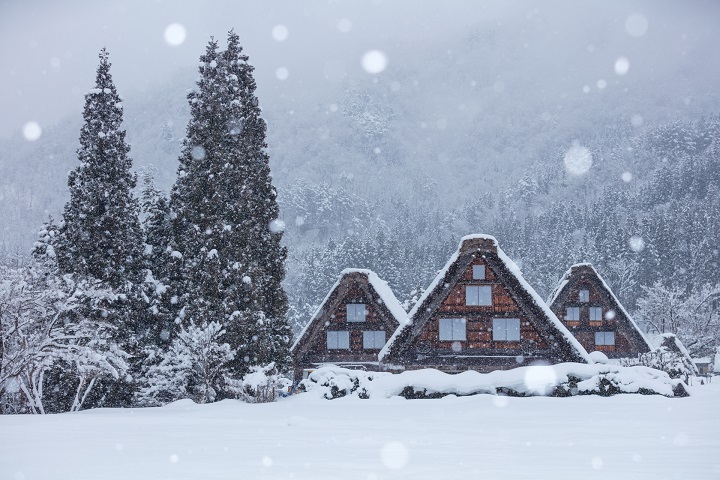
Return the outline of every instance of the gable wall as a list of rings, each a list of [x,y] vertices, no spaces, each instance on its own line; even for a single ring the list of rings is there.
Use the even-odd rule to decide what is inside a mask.
[[[605,290],[600,281],[592,272],[581,272],[573,273],[573,277],[568,283],[561,294],[551,306],[554,313],[588,352],[601,351],[611,358],[635,357],[640,353],[646,352],[647,348],[643,342],[639,344],[634,333],[635,329]],[[595,332],[615,331],[615,344],[614,348],[606,346],[595,346]],[[589,321],[589,307],[600,307],[604,310],[601,323]],[[578,323],[566,320],[566,307],[580,307],[580,319]],[[579,302],[579,292],[582,288],[589,290],[589,302]],[[615,314],[614,318],[607,318],[606,313],[612,310]]]
[[[521,342],[501,341],[493,341],[493,318],[519,318],[521,326],[520,336],[521,341],[534,343],[539,349],[546,349],[547,345],[537,330],[533,327],[492,270],[480,257],[472,261],[459,280],[452,288],[447,298],[443,301],[435,314],[431,317],[418,337],[417,342],[426,348],[437,349],[446,349],[460,353],[465,350],[472,349],[487,349],[505,352],[510,349],[521,349]],[[467,340],[458,342],[439,340],[439,319],[464,317],[466,321],[466,332]],[[466,289],[467,285],[492,285],[492,306],[466,306]],[[486,280],[473,280],[472,275],[472,265],[484,265],[486,269]],[[458,343],[461,351],[457,351]],[[452,349],[455,342],[455,350]]]
[[[316,363],[377,363],[377,355],[381,349],[363,349],[363,331],[384,331],[386,342],[398,325],[385,306],[377,302],[378,296],[363,274],[350,274],[343,278],[337,288],[328,298],[321,315],[315,319],[307,334],[312,336],[302,347],[302,353],[296,357],[296,379],[303,368],[313,368]],[[350,349],[328,349],[326,331],[350,331]],[[366,315],[365,322],[347,322],[347,312],[346,305],[352,303],[365,303]]]

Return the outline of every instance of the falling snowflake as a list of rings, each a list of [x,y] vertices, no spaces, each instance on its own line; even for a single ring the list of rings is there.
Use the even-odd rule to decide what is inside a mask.
[[[285,41],[288,38],[289,32],[288,28],[284,24],[279,24],[274,26],[272,30],[272,35],[273,39],[279,42]]]
[[[541,395],[546,395],[549,391],[557,382],[557,375],[553,367],[549,365],[534,365],[527,368],[524,378],[525,385],[530,392]]]
[[[185,27],[181,24],[177,23],[174,23],[167,26],[164,31],[164,38],[167,43],[172,46],[177,46],[181,45],[185,41],[187,34]]]
[[[640,14],[631,14],[627,19],[625,25],[626,32],[630,35],[634,37],[641,37],[647,32],[648,28],[648,21],[644,15]]]
[[[617,59],[614,66],[615,73],[618,75],[623,75],[627,74],[628,70],[629,70],[630,66],[629,60],[624,56]]]
[[[632,236],[629,240],[629,246],[632,251],[637,252],[641,252],[645,247],[645,243],[642,237],[638,236]]]
[[[283,67],[279,67],[276,71],[275,73],[276,77],[280,80],[285,80],[289,77],[289,72],[287,68]]]
[[[279,219],[274,219],[276,220],[271,221],[268,226],[269,230],[273,233],[279,233],[284,232],[286,226],[284,221],[283,221]]]
[[[192,158],[196,160],[202,160],[205,158],[206,154],[204,147],[197,145],[192,148],[191,153]]]
[[[374,74],[378,74],[385,70],[387,66],[388,60],[386,55],[384,52],[377,50],[372,50],[365,53],[362,58],[362,65],[363,69],[369,73]]]
[[[593,162],[591,153],[587,148],[583,147],[576,143],[564,154],[564,163],[566,171],[570,174],[576,176],[581,176],[589,171]]]
[[[38,140],[41,136],[42,130],[40,126],[37,122],[33,121],[28,121],[30,122],[25,123],[23,127],[23,135],[26,140],[30,141],[34,141]]]
[[[342,33],[348,33],[352,28],[352,24],[350,20],[343,18],[338,21],[337,26],[338,30]]]

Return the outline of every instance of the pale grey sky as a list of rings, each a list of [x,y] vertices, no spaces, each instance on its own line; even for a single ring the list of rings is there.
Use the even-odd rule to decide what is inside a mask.
[[[720,16],[720,2],[705,0],[677,2],[639,1],[617,2],[578,2],[573,0],[546,2],[477,1],[473,0],[443,1],[378,0],[358,1],[321,0],[251,1],[91,0],[4,0],[0,5],[0,137],[19,135],[28,120],[48,126],[82,110],[83,92],[92,87],[99,49],[105,45],[110,52],[115,81],[121,94],[147,89],[168,79],[181,67],[194,66],[211,34],[223,41],[229,28],[235,28],[255,67],[261,92],[277,80],[276,69],[286,67],[290,75],[283,89],[323,88],[322,83],[340,74],[363,75],[360,60],[364,52],[377,48],[386,52],[390,60],[389,68],[400,65],[407,49],[419,49],[475,24],[541,16],[547,24],[547,58],[538,58],[539,63],[560,61],[553,53],[554,43],[589,42],[584,37],[602,26],[627,44],[627,50],[637,52],[633,65],[639,64],[637,55],[655,55],[658,61],[681,62],[686,54],[689,68],[710,79],[717,75]],[[163,35],[168,24],[181,23],[188,33],[183,44],[170,46]],[[647,22],[647,31],[636,38],[627,31],[627,22],[632,14],[641,14]],[[272,31],[279,24],[287,27],[288,37],[282,42],[274,38]],[[703,63],[697,59],[704,47],[708,55]],[[691,47],[689,52],[681,53],[683,40]]]

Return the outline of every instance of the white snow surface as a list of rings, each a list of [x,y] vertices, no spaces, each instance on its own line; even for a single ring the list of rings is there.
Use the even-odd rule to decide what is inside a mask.
[[[720,415],[714,414],[720,401],[720,382],[694,387],[688,399],[638,395],[521,398],[484,395],[465,397],[450,396],[436,400],[406,400],[399,397],[364,400],[352,397],[330,401],[303,393],[271,404],[252,404],[231,400],[199,406],[186,399],[164,407],[137,409],[101,409],[71,414],[39,416],[0,416],[0,478],[34,480],[186,480],[263,479],[331,480],[406,479],[421,480],[454,479],[533,479],[642,480],[679,479],[708,480],[720,478]],[[390,457],[393,453],[404,454],[394,462]]]
[[[635,329],[641,337],[650,350],[652,350],[653,346],[646,336],[633,319],[616,296],[613,291],[605,281],[603,277],[597,271],[591,263],[579,263],[573,265],[566,271],[558,285],[551,294],[549,299],[546,305],[552,305],[569,281],[571,274],[573,268],[582,267],[590,267],[600,281],[602,285],[607,291],[617,306]]]
[[[354,273],[359,273],[364,275],[368,278],[368,282],[372,285],[383,303],[400,325],[404,324],[407,320],[408,314],[397,299],[386,281],[382,280],[374,271],[368,269],[349,268],[342,270],[337,280],[329,290],[327,294],[295,340],[290,351],[294,351],[296,347],[305,334],[307,330],[312,323],[321,313],[330,296],[340,283],[345,276]]]
[[[499,246],[495,237],[485,234],[473,234],[462,237],[460,241],[458,248],[445,265],[438,273],[434,279],[408,314],[410,321],[401,323],[379,354],[379,360],[382,361],[404,328],[410,328],[418,309],[444,278],[449,268],[459,257],[462,245],[466,240],[477,239],[489,240],[494,243],[499,258],[517,279],[523,288],[527,291],[534,301],[543,311],[558,331],[575,349],[586,362],[593,363],[587,352],[550,309],[533,287],[525,280],[519,267],[504,252]]]

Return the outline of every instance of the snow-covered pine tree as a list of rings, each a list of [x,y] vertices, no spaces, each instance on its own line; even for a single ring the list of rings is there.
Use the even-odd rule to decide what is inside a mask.
[[[169,202],[166,196],[155,187],[152,172],[146,169],[142,174],[143,188],[141,196],[142,224],[145,241],[144,256],[146,270],[144,279],[143,298],[147,307],[140,323],[140,330],[146,332],[141,347],[146,351],[146,355],[153,355],[156,348],[167,343],[173,329],[174,309],[172,301],[175,293],[170,286],[178,282],[178,263],[171,255],[172,232],[171,228]]]
[[[126,352],[130,352],[135,358],[135,364],[139,361],[138,353],[147,329],[143,327],[144,304],[140,295],[140,283],[143,279],[143,241],[139,218],[139,204],[131,192],[136,185],[136,176],[131,171],[132,163],[122,124],[123,114],[122,100],[118,94],[112,79],[108,52],[103,48],[100,53],[94,88],[86,94],[78,154],[79,164],[69,175],[70,200],[66,203],[55,249],[60,275],[72,274],[75,285],[91,285],[92,290],[107,292],[102,307],[87,296],[87,308],[82,311],[92,320],[112,324],[115,338]],[[132,386],[123,383],[127,379],[122,376],[120,384],[113,380],[98,386],[100,403],[105,406],[128,406],[132,398]]]
[[[282,230],[275,190],[271,183],[269,158],[265,151],[266,124],[261,117],[251,66],[239,43],[239,38],[232,30],[228,36],[228,48],[219,53],[217,42],[212,38],[200,60],[200,77],[195,90],[188,94],[191,115],[180,159],[178,177],[171,193],[171,208],[177,253],[183,260],[183,284],[178,318],[186,323],[221,322],[226,330],[225,340],[239,353],[231,365],[233,375],[238,378],[253,364],[275,361],[280,370],[290,365],[289,345],[291,333],[286,319],[287,298],[281,286],[285,273],[286,249],[280,245]]]
[[[58,244],[58,262],[61,273],[74,273],[95,278],[115,288],[139,281],[142,257],[142,236],[138,215],[138,203],[131,193],[136,184],[136,177],[131,171],[132,161],[128,155],[130,148],[125,139],[125,132],[121,127],[123,116],[122,101],[118,94],[110,73],[110,64],[107,51],[102,49],[99,56],[100,62],[97,70],[95,87],[86,94],[83,116],[85,121],[80,133],[80,147],[77,152],[80,165],[70,172],[68,180],[70,199],[65,206]]]

